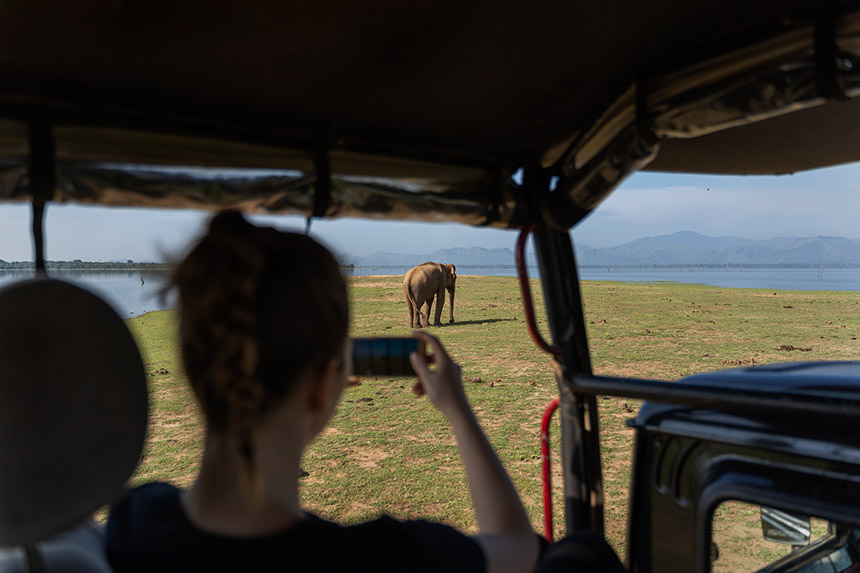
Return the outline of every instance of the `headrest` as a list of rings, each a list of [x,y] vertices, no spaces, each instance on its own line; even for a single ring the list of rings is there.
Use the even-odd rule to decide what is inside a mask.
[[[94,294],[62,281],[43,279],[17,283],[0,290],[0,546],[34,542],[77,523],[117,496],[138,464],[144,443],[148,413],[146,379],[140,354],[130,332],[114,310]]]

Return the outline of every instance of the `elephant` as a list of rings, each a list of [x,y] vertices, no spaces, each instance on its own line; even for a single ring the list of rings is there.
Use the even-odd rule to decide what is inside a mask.
[[[450,295],[449,322],[454,323],[453,311],[456,281],[455,265],[430,262],[426,262],[409,270],[404,277],[403,287],[408,309],[410,327],[417,328],[429,325],[434,296],[436,297],[436,306],[434,326],[441,326],[441,315],[445,300],[446,289]],[[426,313],[422,315],[421,306],[426,306]]]

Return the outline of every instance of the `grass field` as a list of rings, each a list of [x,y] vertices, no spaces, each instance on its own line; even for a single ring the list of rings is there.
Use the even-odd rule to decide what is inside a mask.
[[[851,292],[814,292],[726,289],[694,285],[664,284],[630,285],[606,282],[583,283],[587,327],[595,373],[673,380],[693,373],[741,365],[800,360],[856,359],[860,345],[860,297]],[[365,379],[361,386],[347,390],[330,426],[309,449],[302,467],[309,475],[301,480],[303,505],[324,517],[350,524],[384,513],[401,518],[422,517],[446,522],[470,532],[476,528],[455,443],[442,417],[427,402],[412,395],[410,379]],[[454,324],[432,329],[462,367],[467,394],[486,432],[515,481],[537,531],[543,531],[540,477],[539,428],[542,411],[557,392],[548,357],[535,347],[527,334],[516,278],[461,276],[458,281]],[[201,422],[183,378],[174,333],[175,314],[164,310],[127,321],[143,351],[151,386],[151,422],[146,453],[132,483],[160,479],[184,486],[192,482],[201,448]],[[606,502],[606,531],[611,544],[623,555],[633,434],[624,421],[634,416],[639,404],[632,400],[603,397],[599,399]],[[353,336],[406,336],[410,334],[399,276],[349,278]],[[553,489],[558,509],[562,496],[560,471],[556,463]],[[757,515],[742,517],[751,524],[752,537],[760,537]],[[540,289],[536,281],[534,287],[538,316],[543,316]],[[739,549],[748,544],[750,537],[731,533]],[[556,532],[563,532],[563,518],[557,509]],[[557,453],[558,435],[556,427],[551,437]],[[770,559],[770,552],[755,559]]]

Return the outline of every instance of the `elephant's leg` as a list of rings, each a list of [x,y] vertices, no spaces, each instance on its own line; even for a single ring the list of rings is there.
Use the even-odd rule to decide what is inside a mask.
[[[404,291],[406,295],[406,300],[408,316],[408,323],[410,327],[412,327],[413,321],[413,306],[409,299],[408,293],[404,287]]]
[[[434,326],[442,326],[441,320],[441,316],[445,302],[445,288],[443,287],[438,290],[436,294],[436,309],[434,319]],[[428,317],[429,320],[429,314]]]
[[[405,283],[403,288],[407,306],[408,316],[408,323],[410,328],[416,328],[416,321],[420,328],[420,314],[414,302],[414,298],[410,292],[408,284]],[[418,315],[416,320],[416,314]]]
[[[413,306],[413,311],[412,328],[421,328],[425,325],[422,324],[422,314],[419,306]]]
[[[407,299],[408,315],[409,324],[410,328],[415,328],[415,317],[416,311],[413,303]],[[420,323],[420,319],[418,322]]]
[[[431,298],[425,302],[424,308],[424,312],[421,317],[423,320],[425,326],[430,327],[430,319],[432,308],[433,303],[433,299]]]

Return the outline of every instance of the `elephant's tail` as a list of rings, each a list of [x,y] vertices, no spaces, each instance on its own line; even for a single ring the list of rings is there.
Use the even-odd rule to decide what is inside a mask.
[[[415,311],[420,313],[420,309],[418,306],[417,301],[409,285],[405,283],[403,286],[405,295],[407,302],[411,307],[415,309]]]

